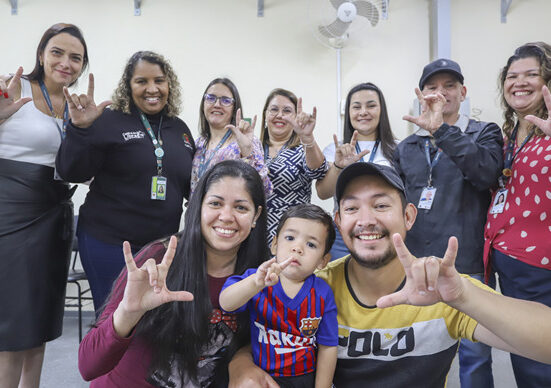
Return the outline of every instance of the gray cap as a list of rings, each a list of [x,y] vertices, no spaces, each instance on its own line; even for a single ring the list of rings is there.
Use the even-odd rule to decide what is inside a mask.
[[[434,61],[430,63],[424,67],[422,75],[419,82],[419,89],[422,90],[425,84],[430,77],[435,74],[441,72],[445,72],[453,74],[463,85],[464,79],[459,64],[454,61],[449,59],[445,59],[441,58]]]
[[[393,167],[373,163],[361,162],[356,162],[346,167],[340,174],[337,180],[335,196],[338,204],[339,203],[347,185],[356,177],[367,175],[373,175],[380,176],[392,186],[405,195],[405,188],[402,180],[396,171]]]

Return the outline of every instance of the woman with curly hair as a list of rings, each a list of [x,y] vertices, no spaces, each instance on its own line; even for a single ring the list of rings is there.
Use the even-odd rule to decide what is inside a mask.
[[[551,306],[551,162],[551,120],[548,113],[551,108],[551,45],[543,42],[534,42],[520,46],[508,60],[500,75],[501,102],[504,109],[504,119],[503,130],[506,136],[504,148],[504,169],[489,209],[485,231],[485,266],[488,276],[493,270],[498,273],[501,292],[506,296],[534,301]],[[511,354],[511,361],[518,387],[551,387],[551,366]],[[504,203],[499,203],[499,197],[504,197]]]
[[[128,61],[118,86],[114,93],[111,108],[103,111],[109,101],[96,106],[93,96],[94,83],[91,76],[87,94],[70,96],[66,90],[71,120],[67,128],[67,136],[60,149],[56,161],[57,171],[63,179],[73,182],[84,182],[93,179],[84,204],[80,208],[77,232],[81,260],[89,281],[96,311],[104,302],[114,281],[124,266],[122,242],[128,240],[134,253],[148,242],[178,231],[182,209],[183,198],[189,198],[191,165],[195,147],[191,133],[185,123],[177,117],[181,103],[179,82],[170,64],[161,55],[147,51],[135,52]]]

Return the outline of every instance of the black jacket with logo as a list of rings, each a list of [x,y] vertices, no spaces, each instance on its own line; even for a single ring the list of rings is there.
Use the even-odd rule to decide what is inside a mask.
[[[438,147],[443,151],[432,172],[433,186],[436,190],[431,210],[418,209],[418,214],[412,229],[407,233],[406,244],[413,255],[420,257],[434,255],[443,258],[450,236],[457,236],[459,244],[456,266],[459,272],[467,274],[483,273],[484,229],[488,207],[490,203],[490,188],[495,187],[503,167],[503,140],[500,128],[496,124],[476,121],[471,119],[464,133],[459,127],[444,124],[433,134],[436,146],[430,146],[431,162],[434,158]],[[394,157],[394,164],[404,182],[408,201],[417,206],[423,189],[428,184],[429,168],[425,153],[425,141],[430,137],[413,134],[406,138],[397,146]]]
[[[56,168],[60,176],[66,181],[80,183],[93,179],[85,201],[79,212],[79,225],[96,238],[109,244],[120,244],[127,239],[135,249],[151,241],[178,231],[182,210],[183,200],[189,198],[191,169],[195,146],[192,136],[186,124],[180,118],[163,115],[160,136],[159,135],[159,124],[162,114],[148,117],[157,139],[161,138],[164,151],[162,175],[167,178],[166,197],[164,201],[151,199],[152,177],[157,175],[157,166],[153,143],[142,123],[139,115],[134,109],[130,115],[114,110],[106,109],[100,117],[88,128],[78,128],[69,122],[66,137],[62,143],[56,158]]]

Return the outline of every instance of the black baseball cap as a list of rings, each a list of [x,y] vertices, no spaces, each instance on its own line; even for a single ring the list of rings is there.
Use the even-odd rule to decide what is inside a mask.
[[[337,180],[335,196],[338,204],[339,203],[347,185],[348,185],[350,181],[357,177],[367,175],[375,175],[381,177],[392,186],[405,195],[405,188],[402,180],[396,171],[393,167],[373,163],[361,162],[356,162],[346,167],[340,174]]]
[[[452,60],[448,59],[440,58],[430,63],[424,67],[422,75],[419,82],[419,89],[422,90],[425,84],[430,77],[435,74],[441,72],[445,72],[453,74],[463,85],[464,79],[459,64]]]

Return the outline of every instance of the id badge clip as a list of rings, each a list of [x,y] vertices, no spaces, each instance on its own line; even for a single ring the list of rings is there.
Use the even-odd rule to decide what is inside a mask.
[[[437,189],[433,187],[429,186],[425,187],[424,187],[417,207],[421,209],[427,209],[427,210],[431,209]]]
[[[507,189],[500,189],[496,194],[491,208],[489,213],[492,214],[498,214],[503,212],[506,202],[508,191]]]
[[[167,178],[162,176],[153,176],[152,178],[151,191],[151,199],[154,200],[165,200],[166,198],[166,192]]]

